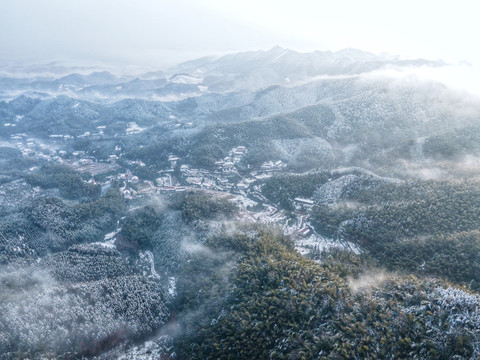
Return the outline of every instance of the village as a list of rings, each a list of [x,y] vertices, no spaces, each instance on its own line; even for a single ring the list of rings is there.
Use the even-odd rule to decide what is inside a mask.
[[[116,146],[114,154],[109,155],[107,160],[101,162],[83,151],[74,151],[69,153],[60,146],[54,147],[23,134],[11,135],[11,140],[26,159],[33,157],[68,166],[79,172],[91,174],[92,178],[85,181],[105,187],[115,181],[120,181],[122,185],[120,190],[125,199],[131,200],[156,194],[166,196],[189,191],[203,191],[213,198],[222,198],[233,202],[237,205],[236,220],[261,223],[281,227],[284,233],[292,237],[299,252],[306,255],[314,249],[319,251],[332,247],[345,246],[332,239],[326,238],[318,234],[310,223],[308,214],[314,203],[312,199],[294,198],[294,212],[288,213],[264,197],[261,190],[262,181],[285,170],[288,165],[281,160],[264,162],[259,169],[240,174],[238,166],[248,152],[246,146],[237,146],[231,149],[227,156],[216,161],[214,170],[198,169],[191,166],[185,160],[174,154],[170,154],[168,158],[169,166],[158,171],[158,176],[155,181],[142,179],[117,163],[122,156],[121,148]],[[70,139],[71,135],[51,135],[52,140],[60,144]],[[122,160],[132,167],[142,167],[147,165],[139,160]],[[134,132],[142,130],[133,124],[128,130]],[[100,135],[104,128],[100,126],[97,130]],[[81,136],[93,136],[89,133]],[[29,171],[36,171],[35,166]],[[351,244],[346,244],[353,251]]]

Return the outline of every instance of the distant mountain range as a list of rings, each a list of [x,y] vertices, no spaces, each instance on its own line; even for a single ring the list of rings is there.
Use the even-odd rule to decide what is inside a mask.
[[[446,65],[442,61],[406,60],[387,55],[377,55],[353,49],[330,52],[300,53],[278,47],[265,51],[252,51],[228,55],[218,58],[203,58],[187,62],[161,72],[150,72],[134,77],[117,76],[107,71],[98,71],[85,74],[75,73],[59,77],[0,77],[0,94],[6,101],[0,102],[0,122],[5,137],[33,131],[35,135],[45,138],[61,134],[76,137],[86,133],[98,134],[97,127],[102,129],[101,136],[120,137],[133,121],[154,138],[161,138],[173,142],[176,137],[187,137],[189,144],[184,150],[187,154],[194,143],[202,150],[205,139],[195,140],[207,134],[208,142],[215,131],[224,131],[223,142],[216,142],[223,153],[236,145],[248,145],[252,150],[261,149],[258,159],[268,160],[273,154],[292,163],[306,151],[310,154],[300,168],[304,170],[321,165],[372,166],[373,171],[380,164],[398,165],[399,154],[408,163],[428,160],[428,156],[443,158],[435,144],[454,141],[456,145],[449,150],[450,158],[478,152],[475,142],[466,137],[466,128],[476,129],[480,107],[478,101],[458,94],[439,83],[410,77],[406,80],[384,76],[371,76],[375,71],[394,68],[437,67]],[[296,144],[303,150],[294,156],[291,149]],[[425,158],[424,143],[428,152]],[[314,159],[323,156],[323,160]]]
[[[9,68],[16,76],[9,76],[9,69],[4,69],[4,75],[0,76],[0,98],[8,99],[21,94],[36,97],[56,96],[61,94],[93,101],[109,101],[132,97],[153,100],[171,101],[209,93],[221,93],[235,91],[253,91],[277,85],[286,86],[293,86],[323,77],[354,76],[389,67],[445,66],[442,61],[431,61],[422,59],[404,60],[388,55],[377,55],[354,49],[345,49],[337,52],[317,51],[310,53],[301,53],[279,47],[275,47],[267,51],[254,51],[237,53],[217,58],[208,57],[186,62],[164,71],[147,72],[136,77],[119,77],[107,71],[97,71],[83,74],[74,72],[62,77],[52,76],[52,68],[60,73],[69,69],[53,64],[51,68],[47,66],[25,67],[23,76],[20,67]]]

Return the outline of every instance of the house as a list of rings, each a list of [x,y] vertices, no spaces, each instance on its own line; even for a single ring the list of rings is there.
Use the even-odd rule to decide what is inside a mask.
[[[225,173],[233,172],[235,168],[234,165],[235,164],[231,161],[228,161],[224,163],[222,170]]]
[[[273,170],[271,169],[275,166],[274,165],[270,160],[269,162],[265,162],[261,165],[261,169],[264,170],[268,171],[269,170]]]
[[[178,160],[180,160],[180,158],[176,156],[171,154],[170,156],[169,154],[168,160],[170,163],[171,168],[174,168],[176,165]]]
[[[160,187],[160,192],[162,193],[166,193],[175,192],[176,188],[174,187],[169,187],[165,186],[161,188]]]
[[[311,234],[311,230],[307,227],[305,227],[299,230],[299,234],[303,237],[307,237]]]
[[[241,190],[246,190],[248,186],[247,184],[243,183],[238,183],[237,186],[238,189]]]
[[[309,199],[306,199],[298,197],[294,199],[295,203],[298,203],[304,205],[312,206],[314,205],[314,201]]]
[[[170,173],[174,172],[175,169],[173,168],[168,168],[166,169],[165,169],[158,171],[159,174],[166,173]]]
[[[301,198],[298,197],[294,199],[295,206],[297,210],[303,209],[307,209],[307,210],[312,208],[314,204],[313,200]]]
[[[277,211],[277,209],[273,207],[271,207],[271,208],[267,214],[267,216],[273,216]]]

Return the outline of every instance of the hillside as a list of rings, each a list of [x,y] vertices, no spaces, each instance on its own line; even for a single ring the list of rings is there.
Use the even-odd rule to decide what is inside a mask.
[[[351,49],[334,52],[301,53],[277,47],[266,51],[254,51],[193,60],[168,69],[122,75],[95,67],[17,66],[1,69],[0,85],[0,359],[30,358],[87,359],[374,359],[397,358],[426,359],[474,359],[480,357],[480,282],[480,166],[480,100],[473,95],[459,92],[442,83],[412,75],[390,76],[388,70],[447,67],[442,61],[408,60]]]

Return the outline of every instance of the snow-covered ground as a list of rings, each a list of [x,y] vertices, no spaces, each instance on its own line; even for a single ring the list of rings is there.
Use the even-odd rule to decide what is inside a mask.
[[[188,74],[178,74],[173,76],[168,80],[172,83],[181,84],[194,84],[192,85],[198,84],[202,84],[203,80],[203,78],[196,77]]]
[[[327,251],[333,248],[337,248],[349,250],[357,254],[358,254],[362,251],[355,244],[345,241],[337,241],[333,239],[324,237],[314,232],[311,235],[305,238],[300,237],[296,237],[294,240],[296,250],[301,254],[305,256],[309,254],[313,250],[323,251]]]
[[[264,224],[281,226],[285,235],[290,236],[293,240],[297,251],[304,256],[309,254],[313,250],[319,251],[328,250],[332,248],[339,248],[351,251],[357,254],[361,252],[360,248],[356,245],[350,242],[340,239],[336,240],[322,236],[315,232],[314,228],[307,221],[307,215],[298,215],[296,222],[292,224],[291,220],[289,221],[283,210],[270,206],[266,206],[265,210],[260,212],[254,212],[243,209],[239,214],[238,219],[242,221],[263,223]],[[306,237],[300,236],[299,230],[306,227],[310,230],[310,235]]]
[[[104,240],[100,242],[93,243],[93,244],[97,244],[108,248],[116,249],[115,241],[116,239],[116,235],[121,231],[121,227],[118,227],[115,231],[108,233],[104,236]]]
[[[173,345],[173,338],[167,335],[163,335],[147,341],[140,345],[133,346],[128,348],[124,345],[113,349],[106,353],[98,357],[98,360],[108,360],[112,359],[123,360],[132,360],[137,359],[146,360],[171,359],[176,357]]]
[[[249,206],[253,207],[257,205],[258,203],[244,196],[240,195],[237,195],[232,198],[231,199],[231,200],[244,208],[246,208]]]
[[[130,122],[129,124],[128,122],[128,127],[126,130],[126,134],[135,134],[141,132],[145,130],[146,129],[141,127],[135,122]]]
[[[156,272],[155,267],[154,256],[152,252],[147,250],[145,251],[141,251],[139,252],[139,256],[141,261],[145,261],[149,264],[150,270],[150,276],[156,279],[161,279],[160,275]]]
[[[168,291],[171,296],[174,297],[176,294],[176,281],[175,277],[170,277],[168,278],[169,284]]]

